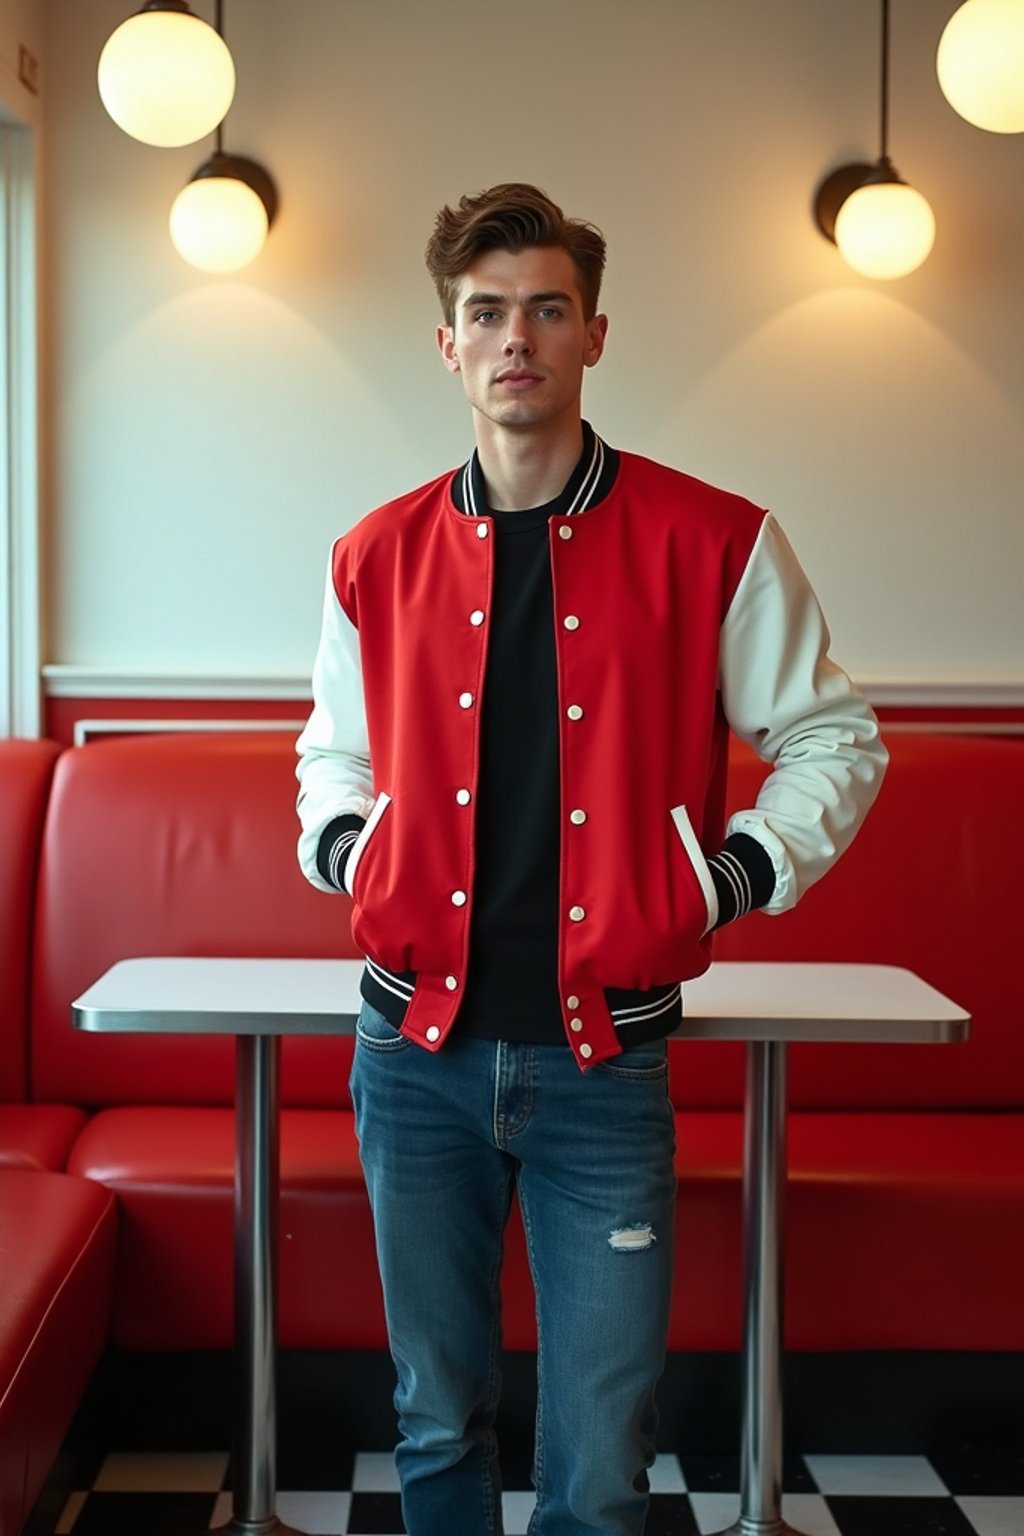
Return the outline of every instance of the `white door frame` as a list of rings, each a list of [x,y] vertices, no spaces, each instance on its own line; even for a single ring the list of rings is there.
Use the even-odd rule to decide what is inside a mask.
[[[41,728],[40,553],[38,411],[35,156],[34,130],[0,119],[0,355],[0,581],[0,735],[38,736]]]

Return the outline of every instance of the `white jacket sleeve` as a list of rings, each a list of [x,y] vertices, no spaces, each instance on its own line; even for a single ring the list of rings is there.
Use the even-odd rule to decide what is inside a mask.
[[[842,670],[828,656],[830,636],[815,595],[780,527],[767,514],[723,625],[719,680],[725,713],[732,729],[774,767],[759,792],[755,807],[732,815],[726,833],[744,832],[760,841],[772,860],[776,881],[772,898],[762,910],[773,915],[789,909],[847,848],[878,791],[888,758],[873,710]]]
[[[317,852],[322,832],[336,817],[353,814],[367,819],[374,803],[358,633],[339,602],[333,585],[333,559],[329,561],[320,642],[312,674],[313,710],[297,742],[299,791],[297,805],[301,828],[298,849],[299,862],[305,876],[318,888],[335,894],[337,888],[324,879],[317,869]]]

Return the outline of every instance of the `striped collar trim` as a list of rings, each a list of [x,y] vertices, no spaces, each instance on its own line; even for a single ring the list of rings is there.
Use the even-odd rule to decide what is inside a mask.
[[[550,503],[552,516],[567,517],[580,515],[607,495],[618,468],[618,452],[603,443],[587,422],[583,422],[584,446],[581,456],[561,494]],[[475,450],[470,460],[455,474],[452,485],[453,499],[459,511],[468,517],[490,516],[485,484],[478,454]]]

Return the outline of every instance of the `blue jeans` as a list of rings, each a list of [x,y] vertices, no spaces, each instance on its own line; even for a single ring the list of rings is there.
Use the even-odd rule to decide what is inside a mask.
[[[655,1387],[664,1363],[670,1298],[675,1194],[673,1166],[674,1130],[663,1042],[641,1047],[582,1074],[567,1047],[453,1038],[435,1055],[406,1040],[375,1009],[362,1005],[351,1084],[363,1165],[372,1203],[391,1350],[399,1379],[395,1396],[401,1439],[396,1453],[408,1536],[502,1536],[501,1500],[494,1422],[499,1394],[500,1272],[504,1232],[514,1191],[518,1191],[537,1299],[539,1350],[533,1536],[641,1536],[649,1501],[647,1471],[655,1455]]]

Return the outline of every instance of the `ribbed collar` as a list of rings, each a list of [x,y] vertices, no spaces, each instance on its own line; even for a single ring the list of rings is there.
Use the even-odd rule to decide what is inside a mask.
[[[584,421],[582,453],[562,492],[542,509],[548,516],[570,516],[579,515],[603,499],[608,493],[617,473],[619,454],[599,438],[588,422]],[[451,489],[452,498],[458,510],[468,516],[494,515],[487,502],[486,487],[478,454],[475,450],[470,460],[454,474]],[[510,519],[525,515],[519,512],[506,514]]]

